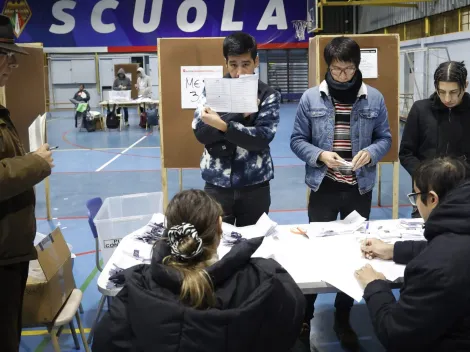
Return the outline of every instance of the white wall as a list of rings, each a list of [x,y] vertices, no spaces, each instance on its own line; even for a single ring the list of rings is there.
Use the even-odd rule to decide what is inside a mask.
[[[426,95],[426,90],[429,95],[433,93],[434,89],[433,75],[435,70],[440,63],[448,60],[447,54],[445,49],[446,47],[451,60],[456,61],[464,61],[470,73],[470,32],[458,32],[449,34],[400,42],[401,50],[410,50],[422,48],[441,48],[429,51],[428,60],[424,51],[414,53],[414,69],[416,73],[416,86],[413,91],[415,100],[420,98],[417,91],[419,90],[422,96]],[[409,76],[406,66],[403,61],[404,55],[402,54],[400,74],[400,93],[404,93],[406,88],[404,82]],[[427,91],[426,88],[426,80],[427,82]]]

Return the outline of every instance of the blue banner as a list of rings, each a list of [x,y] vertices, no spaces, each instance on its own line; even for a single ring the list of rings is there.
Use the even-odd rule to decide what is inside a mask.
[[[241,30],[252,34],[259,43],[296,43],[295,32],[291,21],[306,18],[306,0],[76,0],[0,0],[3,5],[3,13],[11,18],[19,42],[42,42],[45,47],[88,47],[111,46],[155,46],[157,38],[168,37],[213,37],[226,36],[232,32]]]

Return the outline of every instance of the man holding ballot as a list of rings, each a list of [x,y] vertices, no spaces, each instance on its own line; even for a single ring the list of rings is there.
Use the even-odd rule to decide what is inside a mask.
[[[321,84],[306,91],[300,100],[291,137],[291,149],[306,165],[306,184],[311,189],[308,207],[309,222],[327,222],[337,220],[338,215],[343,219],[355,210],[364,218],[369,218],[371,208],[372,192],[376,179],[376,165],[387,153],[391,146],[391,135],[384,98],[379,91],[363,82],[359,67],[361,60],[361,51],[359,46],[353,39],[345,37],[336,37],[324,47],[324,58],[328,68],[324,80]],[[350,311],[354,302],[352,298],[339,291],[336,297],[334,329],[343,347],[349,351],[359,351],[359,345],[357,336],[349,324]],[[305,320],[310,323],[313,313],[316,295],[307,295],[308,305]]]
[[[206,93],[202,95],[199,106],[195,113],[192,125],[196,138],[205,146],[200,165],[203,178],[206,182],[204,190],[222,205],[224,213],[224,221],[239,226],[254,225],[263,213],[268,213],[271,201],[269,181],[274,178],[274,169],[269,147],[270,143],[274,138],[279,121],[280,99],[280,94],[263,82],[258,81],[258,111],[250,113],[214,112],[210,106],[206,106]],[[223,53],[228,72],[225,78],[237,79],[244,75],[253,75],[259,64],[256,41],[251,35],[241,32],[237,32],[225,38],[223,46]]]

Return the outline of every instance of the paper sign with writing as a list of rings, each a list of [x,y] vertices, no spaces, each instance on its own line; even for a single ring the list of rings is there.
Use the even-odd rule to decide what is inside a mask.
[[[223,66],[181,66],[181,99],[182,109],[196,109],[198,104],[199,99],[204,89],[204,78],[223,78]]]

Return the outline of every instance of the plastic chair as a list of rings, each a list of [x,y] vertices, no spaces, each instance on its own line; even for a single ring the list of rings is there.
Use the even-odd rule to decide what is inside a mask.
[[[88,210],[88,222],[92,233],[95,240],[95,256],[96,266],[99,271],[102,272],[103,268],[101,267],[99,253],[100,252],[98,234],[96,227],[93,220],[101,207],[103,203],[102,199],[99,197],[87,200],[86,206]],[[108,297],[103,294],[100,300],[98,307],[96,316],[89,334],[88,340],[88,344],[91,344],[93,338],[93,334],[100,317],[102,311],[104,307],[106,300],[108,304],[108,310],[110,303],[110,297]]]
[[[74,341],[76,349],[80,351],[80,346],[73,322],[75,316],[83,343],[86,352],[90,352],[90,351],[78,311],[83,295],[83,293],[78,289],[74,289],[72,292],[53,323],[48,326],[50,333],[52,344],[55,352],[61,352],[58,340],[59,331],[65,326],[69,324]]]

